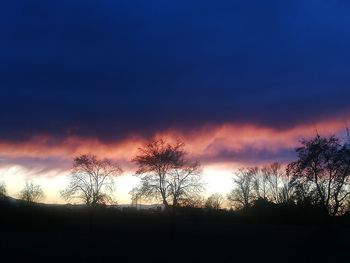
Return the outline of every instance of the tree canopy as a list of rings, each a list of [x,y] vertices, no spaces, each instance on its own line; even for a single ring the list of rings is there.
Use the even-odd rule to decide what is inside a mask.
[[[122,170],[119,165],[108,159],[99,159],[94,155],[80,155],[74,159],[69,180],[69,184],[66,189],[61,191],[61,196],[66,200],[78,199],[89,206],[94,206],[113,202],[111,194],[114,189],[114,178],[122,173]]]
[[[199,162],[190,160],[186,157],[186,153],[184,149],[184,143],[180,141],[173,143],[169,143],[162,139],[158,140],[152,140],[139,149],[139,154],[132,160],[137,164],[138,168],[135,175],[141,179],[141,183],[139,190],[145,198],[160,200],[167,209],[171,206],[175,209],[180,204],[178,203],[190,198],[195,195],[199,194],[204,189],[204,185],[201,179],[201,167]]]

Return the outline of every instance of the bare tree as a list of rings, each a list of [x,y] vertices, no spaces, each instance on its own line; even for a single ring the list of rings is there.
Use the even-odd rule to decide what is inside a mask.
[[[40,185],[37,185],[32,182],[34,181],[26,181],[26,183],[23,189],[20,191],[19,196],[20,199],[25,201],[28,203],[34,203],[38,202],[44,198],[44,194],[42,189]]]
[[[151,141],[139,149],[140,153],[132,160],[138,165],[138,169],[136,172],[136,176],[140,177],[141,183],[140,190],[145,198],[161,200],[167,210],[171,205],[174,209],[179,205],[179,201],[200,193],[204,189],[201,177],[201,168],[199,163],[187,160],[183,142],[179,142],[172,144],[161,139]]]
[[[276,203],[278,203],[279,189],[280,191],[279,186],[280,180],[279,175],[280,165],[277,163],[273,163],[273,164],[266,166],[261,169],[261,171],[265,180],[264,181],[267,193],[268,198],[263,198],[266,200],[272,201]]]
[[[168,184],[169,186],[169,192],[172,204],[174,208],[178,206],[180,201],[186,199],[190,199],[194,197],[199,195],[204,189],[203,184],[201,178],[201,168],[199,162],[190,162],[186,160],[182,160],[179,166],[174,169],[170,173]]]
[[[99,159],[94,155],[81,155],[74,159],[73,166],[70,175],[70,181],[68,187],[60,192],[62,197],[66,200],[78,199],[85,203],[88,206],[94,206],[102,204],[110,203],[113,201],[111,194],[114,189],[114,178],[122,173],[122,170],[119,165],[108,159]]]
[[[215,193],[208,197],[205,203],[205,208],[210,209],[217,210],[221,209],[224,201],[224,199],[222,195],[218,193]]]
[[[250,207],[254,199],[255,198],[253,193],[254,181],[254,170],[250,168],[241,168],[235,175],[234,182],[235,186],[231,192],[229,193],[227,197],[229,202],[230,202],[233,207],[238,208],[246,209]]]
[[[264,168],[262,170],[258,167],[253,167],[249,168],[246,168],[249,170],[249,174],[253,177],[252,181],[255,198],[260,198],[266,200],[270,199],[269,198],[269,190],[268,186],[269,179],[269,175]]]
[[[6,186],[4,182],[0,182],[0,199],[2,199],[6,198],[7,195]]]
[[[137,208],[138,204],[140,209],[141,209],[141,201],[143,193],[143,189],[142,191],[141,187],[134,187],[129,193],[131,196],[131,205],[133,205]]]
[[[198,208],[203,208],[205,203],[205,199],[201,195],[197,194],[186,198],[181,198],[178,203],[180,207]]]
[[[305,198],[309,199],[313,203],[321,206],[331,215],[335,215],[342,211],[346,200],[350,193],[349,185],[350,183],[350,150],[349,143],[341,144],[340,140],[333,136],[326,138],[318,135],[310,140],[306,140],[302,141],[302,147],[297,148],[298,160],[292,163],[288,167],[288,173],[293,175],[296,186],[296,192],[298,200]]]
[[[275,203],[287,203],[292,200],[293,190],[293,186],[291,182],[291,176],[286,173],[285,170],[280,163],[276,162],[262,168],[262,172],[267,179],[266,184],[267,184],[268,200]]]
[[[278,199],[278,203],[290,203],[294,202],[295,196],[295,186],[293,182],[293,179],[291,175],[285,172],[281,175],[281,184],[279,188]]]

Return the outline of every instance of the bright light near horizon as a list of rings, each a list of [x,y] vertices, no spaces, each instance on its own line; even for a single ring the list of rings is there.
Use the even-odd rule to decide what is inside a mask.
[[[214,193],[219,193],[223,195],[225,197],[228,192],[233,188],[233,170],[215,167],[206,167],[208,168],[204,168],[203,175],[203,179],[205,182],[206,191],[204,195],[204,196],[208,196]]]
[[[131,172],[124,172],[121,176],[117,177],[115,181],[116,183],[116,188],[115,195],[116,199],[118,202],[118,204],[131,204],[131,197],[129,194],[130,190],[134,187],[138,185],[139,181],[138,177],[133,176]]]
[[[25,180],[33,180],[34,183],[40,185],[44,191],[45,197],[42,201],[44,203],[51,203],[53,204],[68,203],[60,197],[59,191],[65,188],[69,182],[69,172],[48,171],[46,174],[35,175],[35,171],[26,168],[26,167],[18,165],[12,165],[10,166],[0,168],[0,180],[6,184],[6,188],[8,195],[17,198],[19,193],[25,185]],[[139,179],[135,177],[130,173],[125,173],[122,175],[115,179],[116,185],[116,190],[113,196],[119,204],[128,204],[132,201],[129,192],[138,183]],[[72,203],[77,203],[77,201],[72,200]]]
[[[34,171],[19,165],[13,165],[0,168],[0,181],[5,182],[8,195],[17,198],[19,193],[24,186],[26,180],[33,180],[34,183],[40,185],[44,191],[45,197],[42,202],[47,203],[58,204],[67,202],[60,197],[59,191],[65,188],[69,182],[68,173],[67,171],[59,171],[53,170],[43,174],[37,175]],[[214,167],[210,166],[203,169],[203,180],[205,184],[206,190],[202,195],[205,197],[217,192],[222,194],[224,196],[232,189],[233,185],[232,179],[233,175],[232,171],[227,168],[221,167]],[[139,183],[139,179],[134,176],[132,172],[127,171],[115,179],[116,185],[115,192],[113,196],[118,203],[119,204],[130,204],[131,202],[130,190]],[[72,203],[76,203],[78,202],[73,200]]]
[[[25,185],[25,180],[33,180],[34,183],[39,185],[42,187],[45,196],[42,202],[47,203],[64,203],[64,201],[60,198],[59,191],[65,187],[67,183],[67,176],[65,172],[61,172],[53,170],[48,172],[44,175],[39,175],[35,176],[35,170],[30,170],[23,166],[17,165],[11,165],[13,166],[4,167],[0,168],[0,181],[2,181],[6,184],[6,188],[8,195],[13,197],[18,198],[19,193]]]
[[[139,178],[132,176],[133,169],[137,169],[129,160],[137,153],[139,145],[145,140],[141,137],[134,136],[109,144],[103,143],[97,139],[74,137],[68,137],[54,144],[50,143],[52,138],[48,136],[39,136],[22,144],[0,141],[0,181],[4,181],[9,195],[16,197],[25,184],[25,179],[31,179],[42,187],[45,194],[44,203],[66,203],[60,196],[59,192],[69,184],[68,175],[72,157],[79,153],[86,152],[94,152],[99,157],[116,158],[125,171],[120,177],[116,178],[116,190],[112,197],[120,204],[131,204],[131,198],[129,193],[132,188],[137,185]],[[267,164],[266,158],[255,157],[251,158],[246,156],[240,160],[229,162],[220,159],[221,150],[230,151],[236,154],[245,154],[250,151],[268,150],[274,156],[278,156],[279,151],[283,152],[299,145],[298,139],[315,135],[315,125],[307,124],[296,126],[288,130],[280,130],[252,125],[241,126],[225,124],[196,130],[187,134],[175,131],[165,131],[157,135],[169,139],[184,138],[189,152],[195,160],[206,160],[206,164],[203,164],[203,179],[206,189],[202,196],[206,197],[217,192],[225,196],[234,187],[233,180],[233,174],[239,167],[261,165]],[[342,138],[347,138],[344,130],[345,120],[340,117],[336,119],[320,121],[316,128],[323,134],[338,134]],[[282,154],[281,161],[276,157],[275,161],[286,162]],[[19,162],[15,163],[18,157]]]

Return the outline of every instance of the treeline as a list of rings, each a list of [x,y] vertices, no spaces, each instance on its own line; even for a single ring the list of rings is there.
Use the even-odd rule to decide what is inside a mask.
[[[342,214],[350,209],[350,146],[348,142],[343,142],[338,138],[334,136],[328,137],[322,137],[318,135],[310,140],[302,140],[302,146],[296,149],[297,155],[297,160],[287,165],[284,170],[277,162],[265,168],[249,168],[241,169],[238,173],[235,180],[236,187],[230,194],[228,198],[232,203],[243,209],[250,207],[255,200],[261,199],[278,204],[312,205],[322,209],[331,216]]]
[[[284,166],[278,163],[274,163],[270,165],[262,167],[247,167],[239,169],[235,174],[233,181],[234,187],[228,195],[226,200],[231,208],[245,211],[254,206],[257,202],[291,206],[316,207],[323,211],[330,216],[340,215],[350,210],[350,146],[349,142],[343,142],[335,136],[325,137],[317,136],[309,140],[303,140],[300,147],[296,149],[297,156],[297,160]],[[208,198],[206,202],[202,202],[199,206],[215,209],[220,208],[224,201],[224,197],[218,194],[215,194]]]
[[[199,172],[198,163],[191,165],[192,169],[187,168],[190,164],[183,159],[184,153],[181,149],[182,145],[173,145],[167,144],[163,141],[150,143],[147,147],[142,149],[143,154],[135,159],[139,166],[138,174],[142,174],[140,187],[133,190],[133,201],[137,204],[137,199],[142,196],[149,197],[161,197],[165,206],[172,200],[171,204],[174,210],[176,206],[197,207],[212,209],[220,209],[227,202],[228,206],[234,209],[245,210],[249,209],[258,201],[264,201],[268,203],[317,207],[329,215],[333,216],[342,214],[349,210],[350,206],[350,144],[341,140],[337,136],[323,137],[318,135],[309,140],[303,140],[300,147],[296,149],[297,160],[285,166],[277,163],[262,167],[247,167],[239,169],[234,175],[232,191],[225,197],[218,193],[212,195],[205,200],[199,194],[203,188],[197,176]],[[167,155],[174,156],[176,164],[172,167],[167,160]]]
[[[350,207],[350,145],[348,141],[343,141],[336,136],[324,137],[318,135],[311,139],[302,141],[300,147],[296,149],[297,160],[285,166],[277,163],[262,167],[245,167],[238,170],[234,175],[232,191],[225,197],[218,193],[214,194],[206,199],[202,195],[205,189],[202,177],[202,168],[199,162],[188,159],[183,142],[170,143],[162,139],[158,140],[153,140],[139,148],[139,153],[131,160],[139,167],[134,175],[140,178],[140,184],[130,191],[132,198],[132,204],[136,206],[142,201],[154,201],[161,202],[167,211],[175,212],[179,207],[196,208],[204,208],[214,210],[219,210],[225,206],[237,210],[245,211],[251,208],[258,201],[266,203],[317,207],[331,216],[344,214]],[[99,159],[93,154],[79,156],[74,159],[67,187],[60,191],[61,196],[69,202],[74,199],[91,207],[117,203],[112,197],[114,189],[114,177],[122,175],[122,170],[118,164],[108,159]],[[27,182],[19,197],[29,203],[40,201],[44,195],[41,187],[31,182]],[[6,189],[4,184],[0,184],[0,196],[6,197]]]

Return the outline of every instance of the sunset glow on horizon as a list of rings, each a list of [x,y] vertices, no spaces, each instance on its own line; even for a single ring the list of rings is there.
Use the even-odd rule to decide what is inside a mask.
[[[318,133],[328,136],[334,134],[341,135],[345,140],[347,121],[344,117],[333,121],[327,120],[314,124],[304,124],[284,130],[280,130],[252,125],[239,125],[225,124],[217,126],[208,126],[186,132],[173,129],[158,132],[151,138],[163,138],[170,142],[180,139],[184,141],[190,158],[201,162],[203,169],[203,176],[206,183],[206,196],[213,193],[218,192],[224,195],[232,188],[233,173],[239,168],[246,166],[264,166],[276,161],[285,164],[295,159],[295,148],[300,145],[300,140],[313,137]],[[147,142],[147,138],[135,135],[122,140],[105,142],[99,139],[72,137],[60,139],[42,135],[36,136],[27,141],[17,142],[0,142],[0,180],[6,182],[9,194],[15,197],[23,186],[26,179],[31,179],[42,186],[45,190],[46,197],[44,203],[65,203],[58,194],[67,184],[73,158],[81,154],[94,154],[101,158],[109,158],[119,163],[124,171],[122,175],[116,178],[116,190],[115,197],[119,204],[127,204],[131,203],[129,192],[138,183],[138,179],[133,175],[136,169],[131,159],[138,153],[138,148]]]

